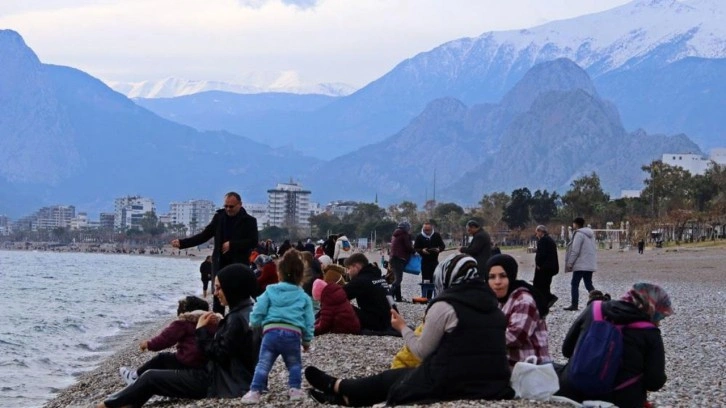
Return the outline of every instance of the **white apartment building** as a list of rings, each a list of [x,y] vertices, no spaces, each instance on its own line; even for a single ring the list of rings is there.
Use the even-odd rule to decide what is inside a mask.
[[[269,221],[267,213],[267,204],[249,203],[245,203],[243,206],[246,211],[250,216],[254,217],[257,221],[258,230],[262,230],[264,227],[269,226]]]
[[[73,230],[77,230],[87,228],[89,227],[89,222],[88,220],[87,213],[83,212],[79,212],[76,217],[72,218],[70,224],[70,229]]]
[[[334,201],[329,203],[326,207],[326,212],[327,212],[341,219],[346,215],[353,213],[358,206],[359,203],[354,201]]]
[[[705,173],[709,166],[710,161],[702,155],[689,153],[681,154],[683,153],[668,153],[662,155],[662,162],[667,165],[680,167],[694,175],[702,175]]]
[[[53,205],[55,206],[43,207],[36,213],[37,225],[37,229],[69,228],[71,225],[71,221],[75,216],[75,207],[73,206]]]
[[[124,230],[132,228],[136,228],[141,229],[140,222],[146,212],[156,212],[153,199],[139,196],[126,196],[115,199],[114,214],[114,227],[118,230]]]
[[[268,202],[267,209],[268,225],[273,226],[289,228],[298,228],[309,232],[310,224],[309,220],[310,214],[310,198],[311,192],[303,189],[302,185],[292,181],[289,183],[278,183],[276,188],[268,190]]]
[[[210,222],[216,210],[214,202],[210,200],[195,199],[182,202],[174,202],[170,203],[170,210],[169,215],[171,224],[184,224],[187,228],[187,235],[190,236],[195,234],[204,229]]]

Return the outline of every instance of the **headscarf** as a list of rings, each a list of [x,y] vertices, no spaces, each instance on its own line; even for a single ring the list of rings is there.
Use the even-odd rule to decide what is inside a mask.
[[[401,229],[406,232],[409,232],[411,227],[410,223],[407,221],[403,221],[398,224],[397,228]]]
[[[272,258],[270,256],[263,254],[259,254],[255,260],[255,264],[259,267],[261,267],[271,262],[273,262]]]
[[[233,308],[243,301],[250,298],[257,290],[256,278],[250,268],[242,264],[231,264],[221,269],[216,275],[230,309]]]
[[[476,259],[466,254],[452,254],[436,266],[434,273],[434,286],[437,294],[440,295],[445,290],[453,286],[459,285],[468,281],[479,278]]]
[[[532,296],[535,302],[540,318],[544,318],[549,312],[548,302],[540,292],[530,284],[522,280],[517,280],[518,270],[518,263],[513,257],[507,254],[497,254],[488,259],[485,269],[488,279],[488,274],[491,268],[495,266],[501,266],[507,275],[509,282],[508,291],[504,297],[497,300],[501,303],[506,303],[513,291],[519,288],[524,287]]]
[[[672,315],[673,313],[669,296],[662,288],[657,285],[642,282],[634,284],[635,285],[620,299],[633,304],[650,316],[650,320],[654,323],[656,323],[668,316]]]

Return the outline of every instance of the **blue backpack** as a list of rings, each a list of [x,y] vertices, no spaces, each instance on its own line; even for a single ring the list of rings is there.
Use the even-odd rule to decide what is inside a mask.
[[[573,356],[569,359],[567,380],[571,387],[588,397],[605,395],[628,386],[636,382],[642,375],[638,375],[615,387],[615,378],[620,367],[623,351],[622,328],[645,329],[655,328],[656,326],[649,322],[636,322],[623,326],[614,324],[604,319],[602,313],[602,301],[594,301],[593,306],[593,321],[577,343]]]
[[[350,251],[351,247],[350,242],[347,240],[343,240],[342,243],[342,247],[343,251]]]

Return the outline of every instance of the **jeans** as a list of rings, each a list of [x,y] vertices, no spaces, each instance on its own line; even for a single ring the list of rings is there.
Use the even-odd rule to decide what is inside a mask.
[[[391,257],[390,261],[390,265],[394,272],[395,280],[390,289],[390,293],[394,298],[396,302],[401,302],[402,300],[401,286],[403,277],[403,271],[406,265],[407,261],[403,259],[396,257]]]
[[[288,383],[290,388],[300,389],[302,384],[301,340],[301,334],[294,331],[283,329],[272,329],[265,332],[263,336],[258,362],[256,366],[250,390],[261,392],[266,388],[268,376],[277,357],[281,355],[289,373],[289,378]]]
[[[195,367],[189,367],[178,361],[175,353],[167,352],[162,352],[157,354],[136,370],[138,376],[140,376],[146,371],[154,369],[161,370],[179,370],[197,368]]]
[[[572,276],[571,285],[571,306],[578,306],[579,300],[579,288],[580,280],[584,280],[584,285],[589,292],[595,289],[592,283],[592,279],[593,271],[574,271]]]
[[[208,387],[210,382],[206,371],[202,369],[172,370],[166,370],[150,369],[142,374],[134,383],[107,398],[104,402],[107,407],[112,408],[132,406],[140,407],[155,395],[177,398],[201,399],[206,397]]]

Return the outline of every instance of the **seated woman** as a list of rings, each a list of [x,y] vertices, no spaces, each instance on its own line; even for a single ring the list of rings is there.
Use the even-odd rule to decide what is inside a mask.
[[[548,336],[546,324],[544,318],[548,313],[547,300],[531,285],[522,280],[517,280],[518,268],[517,262],[511,255],[500,254],[490,257],[485,268],[488,273],[488,281],[499,302],[499,306],[507,318],[506,342],[510,367],[530,356],[536,356],[538,364],[552,362],[548,348]]]
[[[579,393],[568,384],[568,367],[565,366],[560,376],[560,390],[557,394],[577,401],[581,401],[594,398],[612,403],[620,407],[643,407],[647,400],[647,391],[658,391],[666,382],[665,365],[665,353],[660,330],[656,327],[650,328],[624,328],[622,330],[623,348],[622,360],[614,381],[616,390],[608,395],[589,396]],[[656,285],[648,283],[636,283],[621,299],[601,303],[601,311],[603,318],[617,325],[628,325],[641,322],[649,322],[656,326],[666,317],[673,313],[669,296],[663,289]],[[571,357],[582,334],[586,332],[593,320],[593,304],[583,311],[570,328],[563,343],[562,353],[567,359]]]
[[[254,275],[249,268],[240,264],[234,264],[226,267],[218,272],[214,283],[215,293],[221,304],[230,307],[229,313],[219,322],[216,333],[212,338],[208,328],[214,318],[214,313],[208,311],[199,318],[196,328],[197,344],[209,361],[205,368],[180,370],[151,369],[140,375],[136,381],[122,390],[110,396],[103,402],[98,404],[97,408],[108,408],[132,406],[137,407],[142,406],[154,395],[180,398],[201,399],[206,397],[229,398],[243,396],[249,388],[258,355],[257,343],[249,326],[247,317],[252,307],[250,296],[255,292],[256,284]]]
[[[426,323],[420,338],[415,335],[398,313],[391,311],[391,324],[396,330],[400,331],[409,349],[423,361],[419,367],[391,369],[369,377],[354,379],[337,379],[312,366],[306,368],[305,377],[315,389],[310,391],[310,396],[319,402],[353,406],[371,405],[385,401],[390,405],[463,399],[511,399],[515,393],[509,386],[510,372],[507,362],[504,334],[506,321],[491,290],[485,282],[479,278],[475,259],[465,254],[454,254],[438,265],[433,275],[438,296],[432,300],[426,313]]]

